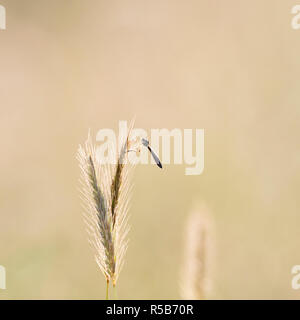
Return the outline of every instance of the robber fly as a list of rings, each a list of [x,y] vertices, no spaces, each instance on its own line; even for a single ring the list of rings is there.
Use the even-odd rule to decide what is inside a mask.
[[[152,149],[149,144],[149,141],[143,138],[142,139],[142,144],[146,147],[147,147],[156,163],[159,168],[162,168],[162,166],[161,162],[156,154]]]
[[[155,162],[159,168],[162,168],[162,166],[161,162],[156,154],[152,149],[149,144],[149,141],[143,138],[140,141],[139,137],[138,139],[132,141],[131,143],[138,143],[136,142],[141,141],[142,145],[146,147],[147,147],[155,161]],[[136,148],[138,149],[130,149],[126,151],[128,152],[134,152],[138,154],[140,153],[140,148]],[[130,144],[129,145],[130,147]]]

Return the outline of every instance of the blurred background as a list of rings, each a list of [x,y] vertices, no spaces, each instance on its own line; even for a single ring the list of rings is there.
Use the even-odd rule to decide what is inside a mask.
[[[95,262],[86,238],[78,189],[79,168],[75,156],[79,144],[85,141],[89,127],[94,134],[101,128],[118,129],[118,120],[130,120],[136,114],[136,126],[148,130],[152,128],[205,128],[205,169],[201,176],[185,176],[185,165],[167,165],[162,171],[152,165],[141,165],[135,170],[131,217],[130,243],[124,268],[120,276],[117,290],[119,299],[180,299],[179,276],[183,255],[184,229],[187,217],[195,202],[205,202],[213,217],[216,230],[216,260],[211,299],[300,299],[300,292],[291,288],[291,267],[300,263],[299,212],[300,162],[299,143],[300,133],[299,122],[300,30],[291,29],[291,9],[297,2],[286,0],[221,1],[213,0],[124,0],[120,1],[88,0],[0,0],[7,10],[7,30],[0,32],[0,130],[1,136],[0,183],[0,264],[7,268],[7,290],[0,290],[0,299],[104,299],[105,281]]]

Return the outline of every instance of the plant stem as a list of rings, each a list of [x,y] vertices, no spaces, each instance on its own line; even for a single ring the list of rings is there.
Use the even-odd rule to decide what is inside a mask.
[[[117,300],[117,292],[115,284],[113,284],[114,300]]]
[[[106,300],[109,300],[109,294],[108,296],[109,290],[109,281],[107,278],[106,292]]]

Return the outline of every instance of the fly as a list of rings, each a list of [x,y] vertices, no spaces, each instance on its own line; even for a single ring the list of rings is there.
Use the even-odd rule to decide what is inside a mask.
[[[149,144],[149,141],[143,138],[142,139],[142,144],[146,147],[147,147],[156,163],[159,168],[162,168],[162,166],[161,162],[156,154],[152,149]]]

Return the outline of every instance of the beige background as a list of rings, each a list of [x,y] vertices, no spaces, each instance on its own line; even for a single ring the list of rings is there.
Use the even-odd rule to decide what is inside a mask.
[[[217,238],[217,258],[212,298],[299,299],[300,292],[291,289],[291,267],[300,263],[299,236],[299,135],[300,30],[291,29],[291,9],[296,1],[280,0],[228,1],[204,0],[131,0],[114,1],[78,0],[0,0],[7,10],[7,30],[0,32],[0,121],[1,147],[0,174],[0,264],[7,268],[7,291],[0,290],[0,299],[103,298],[105,281],[94,261],[87,242],[81,217],[81,206],[77,190],[79,171],[75,156],[78,144],[84,142],[89,127],[94,133],[102,127],[117,128],[118,121],[136,116],[136,126],[144,128],[205,128],[205,170],[201,176],[184,176],[185,165],[166,166],[162,172],[154,166],[139,166],[135,172],[131,219],[130,244],[125,266],[119,279],[118,296],[123,299],[141,298],[179,298],[178,281],[182,258],[183,234],[186,218],[195,201],[205,201],[214,216]]]

